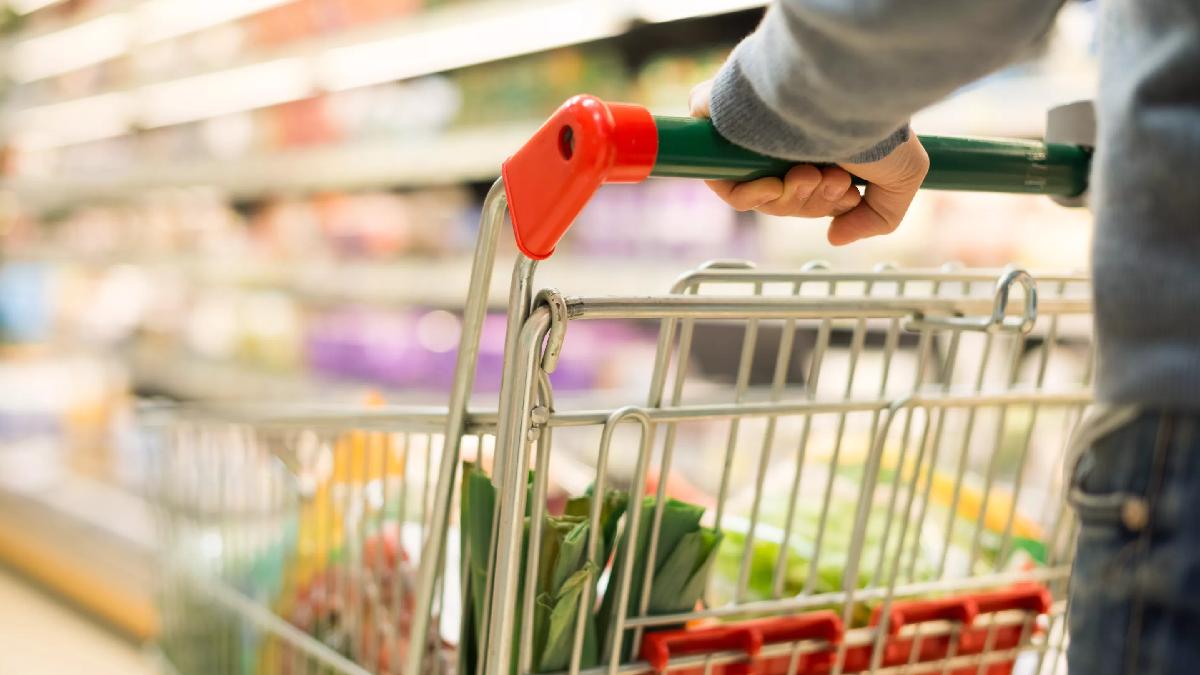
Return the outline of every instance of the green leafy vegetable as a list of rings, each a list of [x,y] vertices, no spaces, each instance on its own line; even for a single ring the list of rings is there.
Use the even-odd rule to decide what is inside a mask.
[[[593,559],[587,560],[592,494],[570,500],[563,516],[543,515],[540,539],[535,551],[529,551],[530,518],[526,516],[522,546],[522,561],[536,554],[538,559],[533,624],[533,666],[536,671],[561,670],[569,664],[579,610],[586,588],[595,598],[595,584],[610,554],[618,523],[626,508],[627,496],[619,491],[607,491],[600,509],[600,536]],[[463,538],[468,548],[464,563],[471,611],[465,616],[460,647],[460,672],[474,672],[483,622],[483,608],[488,585],[488,562],[496,489],[490,478],[477,465],[465,464],[462,490]],[[581,666],[590,667],[598,664],[598,641],[594,614],[588,610],[585,614],[584,638]],[[522,608],[518,606],[514,614],[514,640],[520,639]],[[526,570],[523,564],[519,577],[518,598],[523,601]]]
[[[652,568],[651,588],[646,609],[648,616],[691,611],[703,595],[710,570],[721,540],[721,534],[709,528],[701,528],[700,523],[704,508],[670,498],[663,506],[662,516]],[[628,581],[626,616],[638,615],[646,575],[650,538],[656,503],[656,497],[646,497],[642,503],[639,525],[634,547],[630,550],[628,529],[623,533],[617,548],[612,576],[599,613],[600,628],[605,638],[605,644],[616,638],[608,633],[613,625],[618,598],[621,593],[621,579],[626,555],[633,555],[632,572]],[[632,633],[623,636],[622,653],[628,655],[632,647]]]

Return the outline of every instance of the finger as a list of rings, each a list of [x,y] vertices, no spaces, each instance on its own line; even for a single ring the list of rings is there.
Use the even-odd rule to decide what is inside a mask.
[[[707,80],[696,85],[691,91],[689,95],[689,107],[690,115],[694,117],[701,117],[705,118],[710,117],[710,101],[712,84],[712,80]]]
[[[861,203],[862,196],[857,186],[851,185],[843,195],[842,197],[835,201],[831,214],[835,216],[841,215],[852,210]]]
[[[834,212],[835,203],[842,198],[851,186],[851,177],[849,173],[840,167],[821,167],[822,178],[820,183],[796,215],[807,217],[820,217],[830,215]]]
[[[727,203],[729,194],[737,184],[734,180],[704,180],[705,184],[721,199]]]
[[[800,211],[821,182],[822,176],[819,168],[809,164],[801,164],[791,168],[783,178],[783,189],[780,197],[759,207],[759,211],[776,216],[793,216],[798,215]]]
[[[871,182],[863,193],[862,202],[852,210],[834,219],[828,232],[829,242],[835,245],[842,245],[868,237],[890,233],[898,227],[929,170],[929,157],[915,133],[889,157],[899,157],[900,165],[891,168],[889,180],[882,183]],[[870,179],[871,163],[859,165],[848,164],[847,168],[852,171],[861,171]]]
[[[783,183],[779,178],[768,177],[745,182],[723,181],[706,181],[710,188],[724,201],[737,210],[742,211],[752,210],[780,197],[783,190]]]
[[[849,211],[834,218],[828,232],[828,239],[831,244],[840,246],[869,237],[891,233],[896,229],[916,193],[918,186],[887,187],[871,184],[866,189],[859,204]]]

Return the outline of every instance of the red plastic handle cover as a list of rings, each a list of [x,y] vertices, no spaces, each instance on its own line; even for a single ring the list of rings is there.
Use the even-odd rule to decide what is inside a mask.
[[[665,670],[672,656],[692,654],[708,654],[716,652],[733,650],[745,652],[747,660],[757,655],[762,645],[762,633],[743,625],[734,625],[696,630],[681,630],[649,633],[642,639],[641,656],[657,673]]]
[[[736,675],[753,672],[771,672],[770,664],[757,663],[756,658],[763,645],[809,640],[821,640],[834,644],[840,641],[844,632],[840,617],[834,611],[819,611],[799,615],[756,620],[725,626],[648,633],[642,641],[641,656],[657,673],[665,670],[672,656],[688,654],[708,654],[720,651],[735,650],[745,652],[748,663],[730,664],[719,671],[726,675]],[[807,673],[812,666],[803,661],[798,671]],[[783,659],[778,670],[787,671],[787,659]]]
[[[770,644],[818,639],[833,643],[840,642],[844,632],[841,619],[835,611],[823,610],[803,614],[762,620],[748,623],[751,628],[760,632],[763,637],[763,644]]]
[[[887,613],[887,641],[884,647],[882,664],[886,666],[901,665],[913,658],[917,661],[928,662],[944,658],[949,652],[950,636],[946,635],[924,637],[919,640],[900,636],[900,631],[906,626],[930,622],[946,621],[953,622],[965,627],[971,625],[978,613],[978,608],[971,596],[965,595],[936,599],[922,599],[897,602],[891,605]],[[857,672],[869,668],[872,650],[869,646],[848,650],[845,662],[845,672]],[[870,626],[878,626],[883,616],[877,607],[870,620]]]
[[[844,627],[840,617],[835,611],[821,610],[793,616],[762,620],[757,629],[762,633],[764,645],[795,642],[803,640],[823,640],[832,646],[840,643],[844,635]],[[796,673],[808,673],[827,672],[832,666],[835,655],[834,649],[825,649],[804,654],[796,665]],[[787,675],[791,671],[791,656],[759,660],[754,670],[757,675]]]
[[[582,95],[568,99],[521,148],[503,163],[502,173],[517,245],[524,254],[533,259],[545,259],[552,254],[558,242],[600,185],[607,182],[639,182],[649,175],[655,163],[658,149],[658,132],[653,118],[645,108],[635,105],[604,102],[592,96]]]
[[[979,593],[971,596],[982,614],[991,614],[1004,611],[1019,610],[1035,615],[1044,615],[1050,611],[1053,601],[1052,595],[1046,587],[1038,584],[1020,584],[1007,589]],[[1019,645],[1023,637],[1027,638],[1024,626],[1011,624],[1004,626],[979,626],[964,630],[960,637],[960,653],[967,654],[980,653],[989,648],[993,650],[1008,649]],[[1036,623],[1029,628],[1032,633],[1040,632]]]
[[[889,635],[897,635],[905,625],[935,621],[951,621],[966,625],[971,624],[980,610],[972,596],[955,596],[942,599],[921,600],[893,603],[889,609],[887,631]],[[881,620],[880,608],[876,608],[870,620],[870,626],[877,626]]]
[[[673,657],[732,651],[745,653],[745,661],[712,666],[711,673],[722,675],[826,675],[831,671],[846,630],[836,612],[824,610],[796,615],[739,622],[735,624],[649,633],[642,639],[641,656],[655,672],[664,672]],[[1038,616],[1049,611],[1053,599],[1048,589],[1037,583],[1021,583],[1008,588],[930,599],[902,600],[889,607],[887,632],[880,665],[886,668],[901,666],[909,662],[934,663],[949,656],[952,646],[959,657],[1018,647],[1041,628],[1016,625],[975,625],[980,615],[1019,609]],[[792,656],[761,656],[764,646],[804,640],[823,640],[830,646],[802,654],[794,663]],[[843,656],[842,673],[855,674],[870,669],[874,648],[870,643],[847,647]],[[901,634],[902,627],[944,620],[959,626],[958,633]],[[1005,659],[989,662],[982,671],[988,675],[1009,675],[1015,661]],[[700,675],[708,670],[699,666],[675,667],[670,672],[679,675]],[[948,671],[953,675],[976,675],[979,666],[973,664]],[[876,609],[868,624],[878,627],[883,615]]]
[[[1046,614],[1050,610],[1053,603],[1052,593],[1046,587],[1039,584],[1017,584],[1010,588],[987,592],[978,593],[970,596],[976,604],[980,613],[990,613],[1007,610],[1024,610],[1039,614]]]

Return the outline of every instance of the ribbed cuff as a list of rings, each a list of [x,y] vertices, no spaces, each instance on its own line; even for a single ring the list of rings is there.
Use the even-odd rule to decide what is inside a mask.
[[[845,160],[851,163],[866,163],[881,160],[892,152],[895,148],[909,140],[911,133],[910,125],[906,124],[884,139],[868,149],[854,155]]]
[[[862,149],[861,145],[849,151],[836,145],[830,139],[809,133],[783,119],[765,104],[741,71],[735,53],[715,77],[711,93],[710,114],[715,126],[722,136],[736,144],[766,155],[796,161],[831,162],[841,161],[858,163],[876,161],[884,157],[910,137],[910,129],[907,123],[882,140]]]

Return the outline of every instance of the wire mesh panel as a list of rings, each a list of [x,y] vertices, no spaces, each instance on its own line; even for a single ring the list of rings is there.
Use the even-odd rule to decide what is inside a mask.
[[[1062,452],[1088,398],[1092,362],[1087,281],[1076,275],[1042,275],[1037,282],[1018,270],[832,272],[817,264],[798,272],[766,272],[738,263],[717,263],[683,278],[668,298],[562,298],[547,293],[524,327],[522,347],[533,354],[515,364],[514,411],[526,400],[525,435],[501,436],[497,462],[510,468],[492,477],[502,502],[490,594],[491,619],[476,637],[486,672],[620,671],[629,672],[754,667],[782,673],[887,671],[1009,672],[1020,655],[1022,669],[1059,667],[1070,530],[1061,502]],[[609,411],[554,409],[547,355],[570,347],[570,322],[589,319],[657,322],[658,342],[646,404]],[[592,467],[582,503],[557,511],[544,499],[564,458]],[[587,544],[564,564],[565,539],[544,534],[565,529]],[[524,526],[505,519],[504,514],[525,513]]]
[[[534,265],[525,260],[514,273],[514,304],[498,411],[466,415],[466,436],[446,447],[446,412],[394,410],[183,416],[157,472],[165,541],[164,651],[180,673],[398,673],[418,659],[421,671],[475,673],[759,671],[774,674],[888,672],[982,673],[1053,672],[1061,666],[1072,525],[1062,506],[1062,452],[1089,396],[1092,357],[1088,282],[1071,274],[1030,276],[1017,270],[830,271],[820,264],[778,273],[729,262],[711,264],[683,277],[669,295],[634,298],[570,298],[552,291],[529,293]],[[638,364],[649,390],[621,408],[555,405],[556,356],[572,348],[572,322],[618,321],[650,334],[657,345]],[[426,560],[442,561],[428,579],[417,572]],[[425,616],[432,627],[424,636],[413,621]]]
[[[433,609],[435,633],[418,648],[410,638],[419,560],[427,537],[437,468],[444,450],[440,427],[445,413],[382,410],[316,415],[266,416],[188,415],[171,426],[172,440],[156,471],[164,553],[163,652],[179,673],[398,673],[409,649],[424,648],[430,672],[450,671],[459,614],[456,566],[444,578]],[[468,459],[490,451],[490,435],[465,435],[461,447]]]

